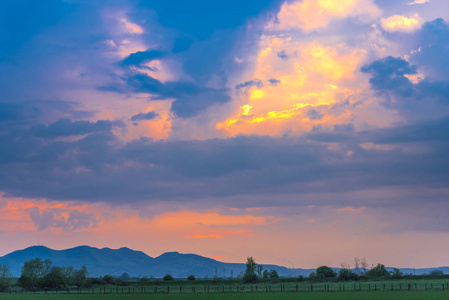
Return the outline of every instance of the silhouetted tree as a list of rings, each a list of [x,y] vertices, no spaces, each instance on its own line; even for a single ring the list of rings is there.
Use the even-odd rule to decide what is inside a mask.
[[[338,275],[338,279],[342,281],[355,280],[356,280],[358,279],[358,275],[351,270],[347,268],[343,268],[339,270]]]
[[[327,266],[320,266],[320,267],[316,269],[316,276],[318,277],[322,277],[327,278],[336,277],[337,275],[335,271],[331,268]]]
[[[38,287],[38,283],[40,279],[41,279],[49,273],[51,269],[52,261],[48,259],[43,261],[39,258],[34,258],[36,259],[31,259],[25,262],[23,266],[22,265],[21,275],[18,280],[19,285],[25,288],[34,288]]]
[[[258,278],[257,273],[256,275],[257,265],[253,257],[248,257],[247,260],[246,264],[246,268],[245,272],[243,276],[243,282],[248,283],[253,282],[257,282]]]
[[[403,277],[403,273],[399,270],[401,269],[395,268],[394,268],[391,274],[392,278],[397,279],[401,279]]]
[[[366,276],[369,277],[388,277],[390,274],[386,269],[384,265],[379,263],[375,266],[373,266],[370,270],[366,272]]]
[[[114,278],[113,276],[108,274],[109,275],[104,275],[102,279],[105,282],[103,283],[109,284],[113,284],[114,282]]]
[[[8,265],[6,263],[2,263],[1,265],[0,263],[0,292],[5,292],[10,286],[12,282],[13,278],[13,276]]]
[[[165,281],[172,281],[175,279],[169,274],[168,274],[164,276],[163,279]]]
[[[431,276],[435,276],[435,277],[444,275],[443,271],[441,270],[433,270],[428,274]]]

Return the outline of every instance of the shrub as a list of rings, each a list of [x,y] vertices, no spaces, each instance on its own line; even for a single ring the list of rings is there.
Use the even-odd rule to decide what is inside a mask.
[[[186,278],[191,281],[192,281],[196,279],[194,275],[190,275]]]
[[[114,283],[114,279],[112,275],[104,275],[102,279],[103,279],[103,281],[107,284],[112,284]]]
[[[338,274],[338,279],[341,281],[357,280],[358,279],[358,275],[351,270],[349,269],[343,268],[342,270],[341,268]]]
[[[165,281],[172,281],[175,279],[169,274],[168,274],[164,276],[163,279]]]
[[[316,275],[319,277],[323,277],[327,278],[336,277],[337,275],[335,271],[331,268],[327,266],[320,266],[320,267],[316,269]]]

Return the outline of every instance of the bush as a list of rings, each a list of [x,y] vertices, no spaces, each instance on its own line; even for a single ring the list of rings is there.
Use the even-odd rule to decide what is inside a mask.
[[[102,279],[105,284],[112,284],[114,283],[114,279],[112,275],[104,275]]]
[[[186,278],[191,281],[196,280],[195,276],[194,275],[190,275]]]
[[[357,274],[353,272],[353,271],[349,269],[343,268],[342,270],[341,268],[338,274],[338,279],[341,281],[357,280],[358,278]]]
[[[335,271],[331,268],[327,266],[320,266],[320,267],[316,269],[316,276],[320,277],[329,278],[336,277],[337,275]]]
[[[377,265],[370,269],[366,274],[366,275],[368,278],[377,277],[388,277],[390,274],[386,269],[384,265],[382,264],[377,264]]]
[[[175,279],[169,274],[168,274],[164,276],[163,279],[165,281],[172,281]]]
[[[445,275],[444,274],[442,270],[432,270],[429,274],[430,276],[434,276],[436,277],[441,276]]]

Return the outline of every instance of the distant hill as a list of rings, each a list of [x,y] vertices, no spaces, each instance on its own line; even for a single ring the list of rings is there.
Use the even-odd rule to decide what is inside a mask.
[[[113,249],[107,248],[100,249],[88,246],[81,246],[64,250],[55,250],[42,246],[35,246],[15,251],[0,258],[0,263],[6,262],[11,268],[12,272],[16,277],[20,276],[21,268],[24,262],[32,258],[51,259],[54,265],[61,266],[71,266],[78,268],[84,265],[89,272],[89,276],[98,277],[108,274],[115,276],[119,276],[126,272],[134,277],[143,276],[160,278],[169,273],[176,278],[185,278],[192,274],[199,278],[230,277],[232,272],[234,278],[245,269],[245,263],[226,263],[193,254],[183,254],[176,252],[169,252],[153,258],[140,251],[136,251],[128,248]],[[263,265],[264,269],[275,269],[281,277],[307,276],[316,269],[292,269],[275,265]],[[445,274],[449,274],[449,267],[442,267],[438,268],[414,269],[400,269],[406,274],[424,274],[436,269],[442,270]]]

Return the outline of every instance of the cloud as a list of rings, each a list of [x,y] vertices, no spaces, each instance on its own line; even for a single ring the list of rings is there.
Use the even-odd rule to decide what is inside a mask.
[[[318,132],[303,139],[284,137],[243,136],[234,138],[197,141],[153,141],[146,138],[122,144],[111,133],[95,133],[75,142],[65,142],[17,136],[11,138],[1,135],[0,145],[7,145],[12,152],[6,152],[1,148],[0,188],[10,196],[37,197],[49,199],[99,201],[122,203],[125,198],[127,203],[165,201],[186,201],[208,199],[210,205],[224,204],[237,206],[262,207],[268,205],[300,205],[310,202],[305,195],[335,194],[375,189],[393,188],[401,189],[407,186],[424,189],[430,183],[435,187],[445,187],[448,170],[443,167],[448,163],[445,147],[448,143],[448,121],[428,125],[418,123],[413,127],[392,128],[379,131],[356,132],[351,125],[336,126],[334,131],[326,134]],[[405,152],[401,150],[401,143],[408,142],[418,149],[425,140],[426,148],[419,151]],[[389,150],[364,149],[360,145],[369,142],[393,147]],[[348,200],[346,206],[375,205],[371,200],[355,203]],[[325,197],[315,203],[327,204],[333,203],[331,198]],[[328,143],[336,143],[338,147],[328,147]],[[407,141],[406,136],[417,138]],[[268,199],[262,195],[271,195]],[[42,223],[50,218],[46,216]]]
[[[449,72],[447,72],[449,65],[449,58],[447,54],[447,49],[449,46],[449,24],[442,19],[439,18],[429,22],[424,23],[421,30],[417,32],[413,39],[415,50],[410,57],[411,62],[417,64],[424,71],[426,75],[430,77],[434,80],[442,80],[449,81]]]
[[[113,122],[105,120],[100,120],[94,123],[87,121],[79,121],[73,122],[69,119],[59,119],[59,120],[47,126],[41,124],[34,126],[31,130],[34,136],[40,137],[44,137],[53,138],[66,136],[81,135],[97,132],[110,131],[115,126],[121,126],[121,122]]]
[[[137,121],[152,120],[160,116],[159,115],[159,114],[154,111],[149,111],[151,112],[144,113],[140,113],[135,115],[130,118],[131,121]]]
[[[341,101],[345,101],[350,97],[356,99],[359,87],[363,85],[361,76],[357,76],[359,65],[366,55],[366,51],[351,47],[345,44],[334,47],[321,44],[317,42],[304,42],[299,38],[294,38],[288,34],[278,34],[261,37],[259,50],[255,57],[256,64],[249,75],[252,79],[238,84],[237,87],[246,87],[245,92],[238,95],[234,102],[239,104],[230,116],[216,124],[216,128],[229,136],[234,136],[238,134],[261,134],[278,135],[286,133],[297,134],[310,130],[316,125],[316,121],[321,120],[323,124],[331,128],[335,123],[344,122],[334,115],[328,113],[331,106]],[[307,113],[311,109],[315,109],[325,118],[311,117]],[[282,51],[293,53],[288,60],[280,59],[278,54]],[[245,109],[251,105],[251,114]]]
[[[429,3],[432,1],[430,0],[415,0],[413,1],[408,3],[408,5],[412,5],[421,4]]]
[[[131,54],[127,57],[121,62],[121,65],[126,66],[138,66],[142,64],[155,59],[160,58],[164,56],[164,52],[157,50],[149,50],[145,51],[139,51]]]
[[[172,102],[171,111],[177,116],[183,118],[187,118],[195,116],[209,107],[215,104],[228,102],[231,98],[227,95],[227,91],[224,89],[217,89],[205,87],[189,82],[172,81],[163,83],[160,81],[144,74],[135,74],[126,78],[127,85],[132,88],[133,91],[139,93],[147,93],[155,95],[155,98],[159,100],[166,99],[176,99]]]
[[[131,22],[125,18],[121,18],[120,21],[124,26],[124,30],[125,29],[127,33],[134,34],[140,34],[144,33],[143,28],[138,25],[134,23]]]
[[[316,110],[314,109],[310,109],[309,111],[308,109],[307,116],[312,120],[318,120],[322,119],[324,115],[320,113]]]
[[[417,30],[421,28],[423,21],[417,14],[415,16],[408,18],[404,16],[396,15],[391,16],[387,18],[381,18],[381,24],[383,29],[390,32],[400,31],[405,32],[412,32]]]
[[[417,74],[417,66],[411,65],[406,61],[400,58],[396,58],[389,56],[362,67],[361,72],[370,73],[372,76],[369,81],[374,89],[381,91],[394,91],[403,95],[410,95],[413,85],[405,75],[410,75]]]
[[[269,25],[269,28],[280,30],[299,28],[307,31],[325,27],[334,20],[339,20],[350,17],[361,17],[360,20],[364,19],[364,21],[371,20],[380,15],[380,10],[372,0],[357,0],[325,1],[305,0],[303,1],[293,1],[291,2],[285,1],[275,21]]]
[[[449,99],[448,95],[449,87],[449,81],[434,81],[430,79],[426,79],[416,82],[408,76],[417,74],[418,67],[400,58],[386,57],[361,68],[362,72],[369,73],[372,75],[369,81],[373,89],[381,94],[383,101],[383,105],[391,109],[395,109],[413,123],[417,120],[428,120],[444,118],[449,114]]]
[[[56,209],[42,210],[42,212],[39,208],[35,207],[31,209],[29,216],[34,223],[37,227],[38,231],[40,231],[51,228],[59,228],[65,231],[70,232],[77,231],[83,229],[95,227],[97,226],[99,221],[93,213],[89,213],[76,210],[70,210]]]
[[[238,84],[234,87],[237,89],[240,89],[250,87],[255,87],[259,88],[263,87],[263,82],[257,78],[255,79]]]

